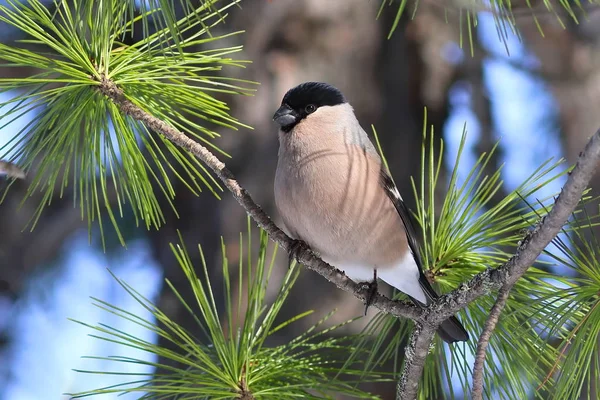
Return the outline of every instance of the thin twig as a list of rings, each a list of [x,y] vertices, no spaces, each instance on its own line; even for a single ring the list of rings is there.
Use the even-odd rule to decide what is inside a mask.
[[[475,358],[473,370],[473,378],[472,393],[471,395],[473,400],[480,400],[483,396],[483,369],[485,361],[487,348],[492,334],[497,324],[500,315],[507,301],[512,285],[505,285],[500,290],[497,298],[484,325],[484,328],[479,338]]]
[[[286,235],[254,201],[249,194],[237,181],[234,176],[219,159],[206,148],[163,121],[151,115],[125,97],[121,89],[117,87],[115,83],[103,76],[98,88],[104,95],[108,97],[119,107],[121,111],[135,119],[142,122],[150,129],[159,133],[177,145],[195,155],[211,168],[217,176],[231,192],[234,197],[259,226],[268,233],[269,237],[289,253],[294,243],[293,239]],[[296,253],[297,261],[320,274],[339,288],[353,294],[364,302],[368,294],[368,289],[346,277],[344,273],[324,262],[311,251],[307,250]],[[397,317],[409,318],[414,320],[418,318],[421,312],[419,308],[408,302],[391,300],[385,296],[379,294],[373,299],[372,306]]]
[[[416,323],[408,343],[405,350],[405,355],[403,371],[397,387],[397,400],[412,400],[417,398],[418,388],[425,362],[436,328],[425,324]]]
[[[239,396],[238,398],[241,400],[255,400],[255,398],[249,388],[247,384],[246,377],[246,365],[243,365],[241,373],[240,385],[239,383],[240,388],[238,392]]]
[[[596,301],[586,314],[573,329],[569,334],[561,351],[552,367],[542,382],[538,386],[536,389],[536,392],[540,390],[548,381],[553,375],[560,362],[564,356],[564,354],[569,347],[573,338],[577,333],[580,328],[584,325],[586,321],[594,312],[596,308],[600,305],[600,301]]]

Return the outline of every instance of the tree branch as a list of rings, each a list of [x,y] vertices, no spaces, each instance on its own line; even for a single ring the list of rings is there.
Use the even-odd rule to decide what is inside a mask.
[[[284,233],[253,200],[250,195],[237,181],[234,176],[220,160],[206,148],[171,126],[146,112],[140,107],[128,100],[122,90],[112,81],[102,76],[98,89],[118,106],[122,112],[143,123],[149,128],[159,133],[177,145],[193,154],[203,161],[211,169],[230,191],[234,197],[259,226],[268,233],[269,237],[290,254],[294,240]],[[297,261],[321,275],[341,289],[353,294],[361,300],[366,301],[368,290],[350,279],[341,271],[326,263],[309,250],[301,250],[296,255]],[[398,317],[409,318],[415,320],[420,316],[421,310],[409,302],[392,300],[378,293],[371,304],[375,308]]]
[[[484,328],[479,338],[476,353],[473,371],[473,380],[471,396],[473,400],[481,400],[483,396],[483,369],[486,356],[486,351],[492,334],[499,319],[499,317],[507,301],[512,285],[506,285],[501,288],[496,301],[489,314],[484,326]]]
[[[510,291],[514,285],[534,262],[544,249],[558,234],[578,204],[595,170],[600,158],[600,129],[590,139],[561,191],[552,209],[547,216],[543,217],[533,230],[529,232],[514,256],[505,264],[496,270],[505,276],[505,282],[501,288],[497,299],[486,321],[484,329],[479,339],[473,373],[472,399],[478,400],[482,398],[483,392],[483,366],[487,347],[493,331],[504,307]],[[475,281],[476,277],[468,283]]]
[[[553,240],[576,207],[593,174],[600,156],[600,130],[593,135],[568,178],[552,209],[523,240],[517,249],[516,253],[508,262],[497,268],[490,268],[474,277],[449,294],[442,296],[425,309],[420,309],[407,302],[395,301],[379,294],[373,300],[372,305],[380,310],[395,316],[413,319],[416,323],[416,327],[407,346],[405,366],[398,387],[398,398],[407,399],[416,399],[419,379],[422,372],[428,349],[436,329],[440,323],[479,297],[504,286],[511,287],[527,270],[535,261],[544,248]],[[259,226],[268,233],[269,237],[290,254],[295,241],[285,234],[253,200],[246,190],[240,186],[226,166],[206,148],[171,126],[151,115],[129,100],[115,83],[102,76],[97,89],[113,101],[124,113],[142,122],[149,128],[161,134],[169,140],[198,157],[210,168],[232,193],[234,197]],[[297,261],[321,275],[341,289],[353,294],[364,302],[368,294],[368,289],[352,281],[341,271],[327,264],[308,249],[302,249],[295,254]]]
[[[411,400],[417,398],[419,382],[422,374],[426,359],[436,328],[426,324],[416,323],[409,342],[406,346],[403,373],[398,383],[396,400]]]
[[[517,249],[516,253],[508,262],[497,268],[489,268],[455,290],[440,298],[424,310],[423,314],[417,323],[436,329],[440,323],[474,300],[494,289],[502,288],[497,301],[492,310],[478,344],[477,356],[483,358],[480,362],[482,368],[489,339],[506,301],[510,289],[535,261],[542,251],[558,234],[578,204],[596,168],[600,155],[600,128],[590,139],[560,193],[551,211],[529,232]],[[424,342],[414,335],[424,335],[423,341],[430,342],[429,331],[419,333],[416,329],[406,349],[406,364],[398,385],[397,398],[411,400],[416,398],[416,392],[426,353],[422,354]],[[474,390],[483,390],[482,377],[474,376]],[[476,391],[472,397],[477,400]],[[475,368],[479,368],[476,361]],[[481,383],[475,381],[481,379]]]
[[[536,260],[543,250],[557,235],[577,206],[593,174],[600,159],[600,129],[593,134],[570,174],[550,212],[540,220],[521,242],[514,256],[504,264],[495,268],[491,267],[475,276],[455,290],[441,297],[424,310],[422,319],[435,326],[481,296],[505,285],[513,285],[527,270]]]

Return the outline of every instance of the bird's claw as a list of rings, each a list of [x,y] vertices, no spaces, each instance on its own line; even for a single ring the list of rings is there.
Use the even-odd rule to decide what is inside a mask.
[[[293,239],[293,242],[290,247],[288,253],[288,266],[292,266],[291,265],[294,260],[298,258],[303,251],[309,250],[309,246],[305,242],[301,240]]]
[[[377,273],[376,269],[374,271],[373,281],[369,282],[363,282],[362,287],[367,290],[365,301],[365,316],[366,316],[368,309],[373,302],[378,292]]]

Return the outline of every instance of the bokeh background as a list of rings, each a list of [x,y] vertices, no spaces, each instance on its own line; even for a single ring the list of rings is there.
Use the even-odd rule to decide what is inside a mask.
[[[465,123],[468,134],[467,149],[462,166],[468,170],[480,153],[489,150],[500,139],[500,149],[490,170],[505,164],[503,173],[507,191],[512,189],[548,157],[564,157],[572,164],[589,137],[600,125],[600,12],[590,11],[578,26],[563,16],[564,28],[553,15],[538,13],[538,20],[546,35],[543,39],[528,13],[517,13],[518,32],[497,30],[492,16],[481,13],[474,33],[472,55],[464,23],[460,32],[457,12],[447,11],[436,0],[421,1],[415,19],[402,18],[396,32],[388,39],[397,5],[385,9],[377,20],[379,1],[353,0],[243,0],[241,8],[233,8],[227,23],[216,28],[222,31],[246,30],[246,34],[231,38],[231,44],[245,44],[240,58],[254,61],[244,70],[226,72],[261,83],[254,97],[227,97],[235,115],[255,130],[223,131],[216,143],[232,155],[227,164],[260,205],[277,220],[272,189],[278,147],[276,129],[270,118],[287,89],[306,80],[326,81],[340,88],[354,107],[365,130],[376,127],[396,182],[409,203],[413,200],[409,177],[419,172],[424,106],[437,135],[445,139],[446,168],[451,168]],[[114,377],[82,375],[72,369],[104,369],[101,362],[80,358],[85,355],[125,355],[123,349],[87,336],[90,331],[66,319],[71,318],[93,323],[103,322],[150,340],[157,339],[91,306],[91,295],[140,315],[146,314],[109,275],[107,268],[149,298],[178,323],[193,329],[193,323],[163,282],[166,277],[186,295],[187,284],[167,244],[176,242],[179,229],[191,249],[201,243],[211,268],[215,287],[220,287],[220,236],[224,237],[231,263],[237,262],[239,233],[246,230],[246,216],[237,203],[226,193],[220,201],[206,193],[196,198],[177,181],[178,191],[175,204],[182,218],[177,218],[165,203],[166,225],[156,232],[137,227],[130,215],[120,221],[128,246],[121,247],[111,231],[106,229],[107,249],[103,251],[96,228],[89,242],[87,225],[69,197],[53,199],[33,231],[23,230],[40,199],[33,199],[20,207],[27,182],[18,182],[0,206],[0,400],[65,399],[65,394],[117,383]],[[320,312],[285,331],[279,340],[296,334],[336,307],[335,322],[361,315],[363,304],[311,272],[304,270],[284,313],[289,314],[316,308]],[[0,130],[0,146],[29,122],[23,117]],[[20,39],[19,34],[0,22],[0,42]],[[384,398],[393,398],[394,385],[378,385],[374,390]],[[278,270],[284,272],[286,259],[280,256]],[[33,71],[12,69],[10,73],[28,75]],[[0,102],[10,97],[11,92],[0,94]],[[9,78],[8,71],[0,69],[0,77]],[[591,185],[598,192],[600,176]],[[560,189],[560,180],[547,193]],[[360,330],[364,321],[351,326]],[[0,187],[8,182],[0,176]]]

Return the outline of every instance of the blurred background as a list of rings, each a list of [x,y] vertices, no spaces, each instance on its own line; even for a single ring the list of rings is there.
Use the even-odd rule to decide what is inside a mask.
[[[397,5],[388,8],[376,19],[380,2],[360,0],[245,0],[217,30],[226,31],[246,30],[245,34],[231,38],[231,44],[244,44],[244,51],[238,58],[252,60],[246,69],[224,72],[261,83],[254,97],[226,97],[235,115],[255,130],[223,131],[216,143],[233,156],[226,163],[259,204],[279,222],[274,207],[272,186],[278,146],[276,128],[270,119],[286,90],[305,80],[327,81],[341,89],[355,109],[366,131],[375,125],[396,182],[409,203],[413,198],[409,178],[419,172],[424,106],[428,108],[428,122],[445,141],[446,168],[451,168],[465,123],[469,134],[463,168],[467,171],[481,152],[489,151],[498,139],[501,145],[490,171],[504,163],[503,175],[507,191],[515,187],[541,163],[550,157],[564,157],[572,164],[590,136],[600,125],[600,12],[590,11],[578,26],[563,17],[564,28],[553,15],[538,13],[538,20],[545,34],[543,39],[528,12],[517,14],[518,32],[497,30],[492,16],[481,12],[474,36],[472,56],[466,33],[459,30],[458,13],[447,12],[436,1],[421,1],[414,20],[403,16],[395,33],[388,39]],[[237,263],[239,232],[246,229],[245,211],[225,192],[221,201],[208,194],[193,196],[178,180],[173,183],[179,187],[175,204],[182,218],[177,218],[165,203],[166,225],[156,232],[137,227],[130,215],[120,222],[128,247],[122,248],[110,229],[105,230],[108,245],[104,253],[95,228],[90,243],[86,223],[70,197],[53,199],[33,231],[23,230],[40,199],[33,199],[20,206],[28,182],[16,182],[0,207],[0,400],[65,399],[65,394],[117,383],[114,377],[78,374],[72,369],[103,369],[101,362],[80,358],[86,355],[126,355],[121,348],[88,337],[89,330],[66,319],[71,318],[91,323],[103,322],[149,340],[157,340],[147,332],[142,332],[91,305],[91,295],[142,316],[146,314],[109,275],[107,268],[154,302],[173,319],[193,330],[193,323],[163,281],[166,277],[185,294],[189,287],[169,248],[168,244],[176,242],[179,229],[191,249],[200,242],[213,272],[214,287],[220,287],[220,236],[224,236],[230,262]],[[339,290],[314,273],[304,270],[284,314],[316,309],[320,311],[283,331],[280,341],[297,334],[336,307],[335,323],[360,315],[365,308],[359,300]],[[23,117],[0,130],[0,146],[29,122]],[[10,42],[21,37],[0,22],[0,41]],[[377,385],[372,390],[386,399],[394,396],[395,385]],[[278,269],[281,276],[286,268],[286,257],[280,254]],[[33,71],[11,69],[10,74],[30,75]],[[367,318],[347,328],[360,330]],[[12,93],[1,93],[0,101],[5,101]],[[1,78],[9,78],[8,71],[0,69]],[[591,185],[598,192],[600,176]],[[560,190],[560,180],[548,192]],[[8,182],[0,176],[0,187]]]

